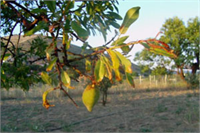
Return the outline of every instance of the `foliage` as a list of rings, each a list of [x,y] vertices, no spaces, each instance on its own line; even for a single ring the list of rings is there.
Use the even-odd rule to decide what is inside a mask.
[[[124,43],[128,36],[121,37],[122,34],[125,34],[131,24],[138,19],[140,7],[134,7],[128,10],[121,25],[117,24],[116,20],[122,20],[122,16],[118,15],[117,1],[79,1],[81,2],[70,1],[2,1],[1,6],[3,10],[1,13],[3,17],[2,21],[3,31],[4,34],[9,34],[9,37],[2,44],[3,51],[1,57],[2,70],[1,70],[3,86],[7,88],[12,87],[16,83],[27,91],[29,88],[29,83],[35,83],[37,79],[42,79],[44,83],[48,84],[53,87],[49,89],[43,94],[43,106],[48,109],[51,106],[47,100],[47,95],[54,90],[60,89],[62,91],[68,96],[75,106],[78,106],[71,96],[65,90],[66,88],[75,89],[71,84],[71,79],[77,81],[77,74],[80,76],[84,76],[91,81],[92,86],[97,86],[102,82],[104,78],[108,78],[111,82],[113,80],[122,81],[120,69],[124,68],[124,73],[129,84],[134,88],[134,83],[132,75],[131,63],[127,56],[135,44],[141,44],[146,47],[149,51],[167,56],[173,57],[177,57],[170,49],[168,45],[161,41],[155,39],[141,40],[128,43]],[[24,36],[29,36],[38,32],[48,35],[45,37],[51,39],[51,42],[46,43],[34,40],[31,44],[31,48],[26,50],[22,49],[25,47],[19,45],[19,41],[15,45],[11,41],[12,33],[18,24],[20,27],[19,40],[22,33],[24,33]],[[88,37],[92,34],[95,35],[97,30],[102,34],[106,44],[95,48],[91,47],[87,41]],[[75,39],[81,41],[83,44],[82,51],[90,49],[92,52],[87,54],[68,52],[71,45],[71,40]],[[116,30],[116,36],[111,40],[107,42],[106,34],[110,30],[110,26],[113,26]],[[38,63],[45,68],[46,72],[44,71],[30,71],[30,65]],[[86,100],[87,102],[92,103],[88,111],[91,111],[97,98],[94,94],[94,102]],[[10,72],[4,64],[8,63],[10,66],[14,66],[13,71]],[[10,62],[5,62],[9,53],[12,59]],[[62,37],[62,45],[58,41],[58,37]],[[123,54],[117,51],[119,48],[123,50]],[[31,77],[30,82],[27,82],[29,76]],[[69,71],[73,71],[70,75]],[[41,72],[39,76],[37,72]],[[7,83],[10,86],[5,86]],[[114,38],[118,35],[117,39]]]
[[[160,40],[166,42],[174,52],[177,56],[176,60],[175,57],[173,60],[179,72],[180,69],[180,74],[182,78],[184,78],[182,69],[186,66],[191,66],[195,57],[196,57],[196,53],[198,55],[197,57],[199,58],[198,52],[196,51],[200,51],[198,49],[199,29],[199,25],[198,24],[199,22],[197,17],[188,21],[188,27],[185,26],[183,21],[177,17],[172,18],[166,20],[166,21],[163,25],[161,30],[163,34],[160,38]],[[193,19],[193,23],[192,21]],[[194,33],[194,37],[193,35]]]
[[[163,75],[168,74],[168,72],[166,68],[164,67],[158,66],[152,70],[151,74],[154,75]]]

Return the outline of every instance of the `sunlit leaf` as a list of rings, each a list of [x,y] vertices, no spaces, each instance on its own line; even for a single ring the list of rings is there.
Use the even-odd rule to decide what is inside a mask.
[[[119,71],[119,69],[114,69],[115,75],[115,77],[117,81],[121,81],[122,80],[121,75]]]
[[[50,45],[50,46],[46,48],[45,53],[46,51],[46,57],[49,62],[51,59],[51,55],[54,50],[54,45]]]
[[[97,82],[103,81],[101,80],[104,78],[105,72],[105,66],[101,59],[99,59],[96,64],[95,69],[95,78]]]
[[[61,79],[63,83],[66,87],[70,89],[74,89],[75,88],[70,86],[71,80],[69,76],[66,71],[62,71],[61,74]]]
[[[135,88],[135,86],[133,78],[131,74],[130,73],[126,73],[126,78],[129,84],[134,88]]]
[[[132,64],[131,64],[130,60],[129,60],[120,53],[121,52],[116,51],[115,52],[121,61],[121,62],[125,67],[125,72],[128,73],[132,73],[132,67],[131,69]]]
[[[49,75],[45,72],[42,72],[41,75],[42,80],[46,83],[50,85],[51,85],[52,81],[52,80]]]
[[[105,75],[105,77],[107,77],[110,81],[112,78],[112,70],[111,65],[108,59],[104,56],[102,56],[102,62],[105,64],[107,72]]]
[[[154,53],[157,54],[163,55],[169,57],[174,58],[178,57],[172,52],[166,51],[162,49],[158,48],[152,48],[152,46],[149,50],[149,51]]]
[[[85,62],[85,67],[87,72],[89,72],[91,70],[92,66],[90,61],[86,59]]]
[[[49,64],[46,70],[47,71],[51,71],[57,60],[57,58],[54,58]]]
[[[130,36],[125,36],[123,37],[122,37],[118,39],[111,44],[113,46],[114,45],[118,45],[116,46],[123,44],[123,42]]]
[[[5,57],[4,55],[3,61],[4,61],[8,60],[11,54],[5,54]],[[2,55],[1,58],[2,60]]]
[[[119,30],[121,34],[125,34],[131,24],[137,20],[139,16],[139,13],[140,7],[134,7],[130,9],[129,9],[126,14],[122,24]]]
[[[49,89],[43,93],[43,106],[47,109],[50,107],[56,106],[54,105],[50,105],[48,101],[47,100],[47,94],[55,89],[53,88],[51,88]]]
[[[112,61],[112,65],[114,69],[118,69],[120,65],[120,62],[116,54],[114,53],[116,52],[111,51],[113,50],[107,49],[107,53],[108,52],[110,56]]]

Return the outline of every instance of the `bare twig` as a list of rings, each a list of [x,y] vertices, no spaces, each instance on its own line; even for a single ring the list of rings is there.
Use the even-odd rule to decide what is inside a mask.
[[[117,34],[117,32],[115,35],[110,41],[103,45],[104,47],[108,45],[113,41],[114,41],[115,37],[116,39]]]
[[[1,59],[1,65],[2,67],[3,60],[5,56],[6,51],[7,53],[8,45],[9,44],[13,31],[19,22],[17,21],[11,30],[7,43],[4,51]]]
[[[73,99],[66,91],[66,90],[61,87],[60,89],[68,96],[73,103],[77,108],[79,107]]]

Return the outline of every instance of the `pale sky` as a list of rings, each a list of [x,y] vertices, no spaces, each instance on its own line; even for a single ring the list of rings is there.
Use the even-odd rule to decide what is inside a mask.
[[[126,42],[128,42],[155,37],[156,35],[160,30],[166,19],[171,18],[177,16],[185,22],[185,24],[186,24],[189,18],[193,18],[197,16],[200,16],[199,14],[200,10],[200,0],[118,0],[119,2],[118,8],[119,10],[119,14],[124,18],[125,15],[127,11],[131,8],[136,6],[140,6],[141,7],[138,20],[135,21],[129,28],[127,32],[124,36],[129,35],[129,37]],[[103,44],[105,44],[103,37],[98,34],[98,36],[90,36],[88,40],[89,44],[93,46],[99,46]],[[131,56],[130,59],[133,63],[133,60],[135,53],[142,50],[144,46],[138,45],[136,45],[130,53]],[[108,32],[107,40],[109,41],[114,35],[114,32]],[[78,44],[76,45],[82,46],[80,42],[72,42],[74,44]],[[121,26],[122,21],[118,21],[118,22]]]
[[[200,6],[200,1],[198,0],[119,0],[119,4],[118,6],[119,10],[119,14],[124,18],[125,15],[127,10],[131,8],[136,6],[140,6],[141,7],[138,20],[135,21],[129,28],[126,34],[123,35],[129,35],[129,37],[126,42],[136,41],[137,40],[146,39],[151,37],[155,37],[156,35],[160,30],[166,19],[171,18],[177,16],[181,19],[187,24],[188,19],[193,18],[197,16],[200,16],[199,14]],[[93,46],[99,46],[104,43],[104,41],[103,36],[96,36],[94,37],[90,37],[88,40],[89,44]],[[129,54],[133,56],[129,59],[133,62],[133,58],[136,52],[140,51],[144,48],[140,44],[135,46],[134,46],[133,50]],[[110,40],[114,35],[114,33],[112,33],[108,32],[108,39],[106,40]],[[119,24],[123,22],[118,20]]]

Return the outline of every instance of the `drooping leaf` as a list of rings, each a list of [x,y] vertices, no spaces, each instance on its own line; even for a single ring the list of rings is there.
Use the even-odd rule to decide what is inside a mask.
[[[129,60],[120,53],[121,52],[116,51],[115,52],[121,61],[121,62],[125,67],[125,72],[128,73],[132,73],[132,67],[131,69],[132,64],[131,64],[130,60]]]
[[[112,70],[111,65],[108,59],[104,56],[102,56],[102,61],[105,65],[106,67],[107,73],[105,73],[105,77],[107,77],[110,81],[112,78]]]
[[[98,60],[95,65],[94,74],[96,81],[98,81],[100,79],[99,74],[100,66],[101,64],[100,60]]]
[[[50,45],[50,46],[46,48],[45,53],[46,51],[46,57],[48,61],[50,61],[52,52],[54,51],[54,45]]]
[[[114,69],[115,75],[115,77],[117,81],[121,81],[122,80],[121,75],[119,71],[119,69]]]
[[[116,46],[123,44],[123,42],[130,36],[125,36],[123,37],[122,37],[118,39],[111,44],[113,46],[114,45],[118,45]]]
[[[126,14],[122,24],[119,30],[121,34],[125,34],[131,24],[137,20],[139,16],[139,13],[140,7],[134,7],[130,9],[129,9]]]
[[[45,72],[42,72],[41,75],[42,80],[46,83],[50,85],[52,84],[52,80],[49,75]]]
[[[32,29],[26,32],[25,35],[25,36],[29,36],[34,34],[34,33],[39,31],[43,29],[47,30],[48,28],[47,23],[43,22],[45,21],[41,21],[36,25],[38,26],[36,26]]]
[[[43,93],[43,106],[47,109],[50,107],[56,106],[54,105],[50,105],[48,101],[47,100],[47,94],[52,91],[56,89],[53,88],[51,88],[49,89]]]
[[[92,66],[90,61],[86,59],[85,62],[85,67],[87,72],[89,72],[91,70]]]
[[[75,88],[70,86],[71,82],[71,80],[69,76],[66,71],[62,71],[61,74],[61,79],[63,83],[66,87],[70,89],[74,89]]]
[[[56,56],[49,64],[46,70],[47,72],[50,71],[51,71],[57,60]]]
[[[56,8],[56,0],[52,0],[50,1],[44,1],[44,2],[52,13],[54,13]]]
[[[135,88],[135,86],[133,78],[131,74],[130,73],[126,73],[126,78],[129,84],[134,88]]]
[[[82,38],[81,39],[85,41],[85,39],[86,41],[89,35],[88,31],[81,27],[76,21],[72,21],[71,25],[73,30],[77,33],[78,37]]]
[[[105,66],[101,59],[99,59],[96,64],[95,69],[95,78],[97,82],[99,82],[103,80],[105,73]]]
[[[9,58],[11,54],[7,53],[9,54],[5,54],[5,57],[4,55],[3,61],[6,61],[8,58],[9,60]],[[2,55],[1,58],[2,60]]]
[[[118,69],[120,65],[120,62],[116,54],[114,54],[116,53],[109,49],[105,50],[108,52],[111,58],[112,62],[113,69]]]
[[[105,43],[107,40],[107,35],[106,37],[107,33],[104,26],[102,25],[104,24],[99,23],[101,33],[102,33]]]

